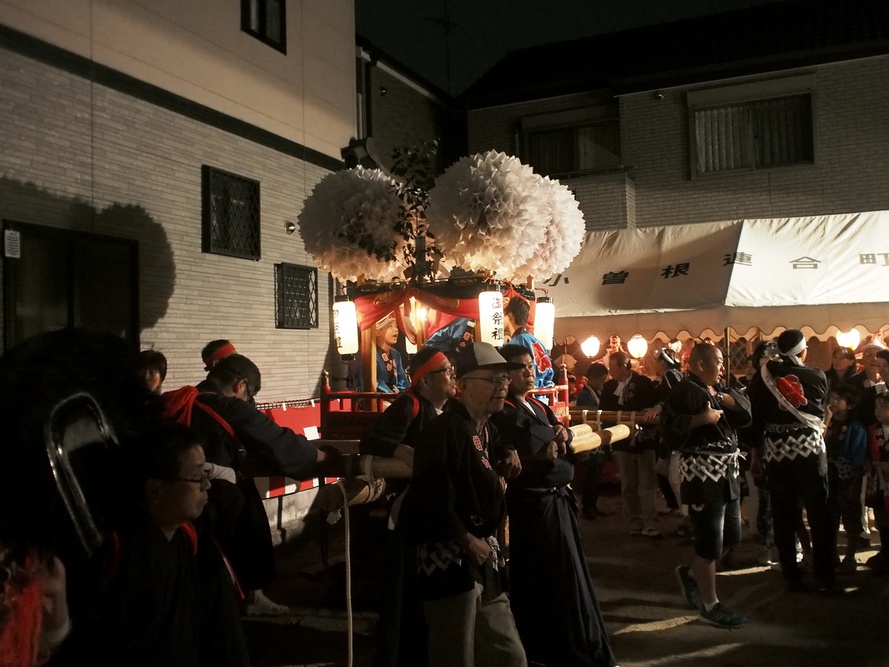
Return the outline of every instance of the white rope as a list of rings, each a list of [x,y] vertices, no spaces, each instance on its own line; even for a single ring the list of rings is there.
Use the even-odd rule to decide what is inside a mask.
[[[345,486],[342,479],[336,483],[341,490],[343,497],[344,504],[343,508],[345,531],[345,543],[344,547],[345,551],[346,579],[346,601],[347,623],[348,667],[353,667],[353,617],[352,610],[351,577],[350,538],[350,519],[348,505],[348,499]]]

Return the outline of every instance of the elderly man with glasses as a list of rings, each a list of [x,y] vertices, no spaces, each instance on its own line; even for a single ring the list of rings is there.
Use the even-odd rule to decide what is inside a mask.
[[[508,667],[524,667],[527,663],[503,585],[504,562],[496,536],[505,514],[503,483],[498,470],[501,455],[515,461],[515,452],[502,450],[496,429],[487,421],[490,415],[503,409],[509,382],[508,371],[521,365],[508,362],[491,345],[476,342],[463,349],[457,357],[457,383],[461,395],[453,407],[434,420],[420,436],[416,450],[414,476],[402,513],[410,539],[417,547],[418,587],[429,631],[429,665],[468,666],[487,664]],[[512,467],[507,474],[517,474],[521,467]]]

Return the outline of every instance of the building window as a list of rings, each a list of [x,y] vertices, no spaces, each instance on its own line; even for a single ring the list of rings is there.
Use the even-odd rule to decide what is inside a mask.
[[[692,146],[692,172],[695,177],[722,173],[749,171],[815,163],[815,137],[813,119],[812,77],[800,77],[782,81],[773,81],[689,94],[689,99]]]
[[[613,169],[621,165],[621,146],[618,108],[614,105],[604,105],[564,111],[523,118],[521,124],[521,153],[525,161],[539,173],[556,177],[565,177],[577,174]]]
[[[256,260],[260,259],[260,183],[204,165],[202,169],[202,252],[226,255]]]
[[[614,121],[593,125],[537,131],[527,134],[527,158],[530,165],[539,173],[550,176],[562,176],[574,173],[601,170],[617,167],[621,164],[619,123]]]
[[[275,265],[275,283],[276,327],[288,329],[303,329],[318,328],[318,313],[317,268],[311,267],[282,263]]]
[[[279,51],[286,54],[286,37],[285,0],[242,0],[242,30]]]

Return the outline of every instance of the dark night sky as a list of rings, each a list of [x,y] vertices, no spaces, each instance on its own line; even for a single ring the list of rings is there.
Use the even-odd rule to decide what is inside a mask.
[[[780,0],[355,0],[357,31],[385,52],[441,88],[455,94],[459,93],[509,52],[520,48],[681,19]]]

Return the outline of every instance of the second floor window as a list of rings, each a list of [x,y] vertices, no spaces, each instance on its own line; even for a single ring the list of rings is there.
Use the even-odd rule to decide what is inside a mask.
[[[619,124],[617,120],[589,125],[533,131],[527,134],[526,139],[528,163],[539,173],[551,176],[556,176],[614,168],[621,163],[620,138]]]
[[[242,30],[279,51],[286,54],[286,37],[285,0],[242,0]]]
[[[813,99],[814,77],[809,74],[797,77],[759,82],[692,92],[688,93],[691,142],[691,161],[692,177],[810,164],[815,163],[816,141],[813,118]]]
[[[534,168],[537,173],[554,177],[567,177],[572,175],[611,169],[622,165],[619,111],[616,104],[604,103],[578,108],[525,117],[520,122],[521,140],[520,152],[524,161]]]

